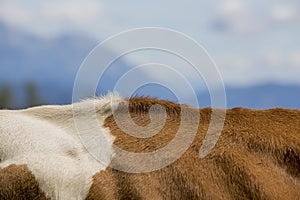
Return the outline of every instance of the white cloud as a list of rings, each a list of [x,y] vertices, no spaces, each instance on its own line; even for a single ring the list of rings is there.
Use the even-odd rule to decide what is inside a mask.
[[[293,53],[289,54],[288,59],[288,63],[295,68],[299,69],[300,71],[300,51],[295,51],[297,52],[291,52]]]
[[[47,5],[43,6],[43,14],[46,19],[53,20],[57,22],[60,20],[78,24],[94,22],[97,19],[102,17],[101,15],[103,11],[102,5],[99,2],[95,1],[64,1],[60,3],[51,3],[51,2]]]
[[[249,2],[241,0],[219,0],[217,6],[218,4],[215,15],[215,19],[217,23],[221,23],[222,26],[226,27],[225,31],[229,31],[237,33],[256,33],[261,31],[263,25],[261,20],[260,20],[256,11],[251,5]]]
[[[238,56],[233,56],[227,55],[225,56],[217,56],[216,55],[215,60],[220,70],[222,77],[225,82],[225,83],[234,84],[247,84],[249,83],[255,78],[253,73],[253,64],[246,57]],[[244,75],[247,74],[247,76]]]
[[[2,2],[0,8],[0,19],[6,22],[14,24],[22,23],[26,21],[29,21],[34,17],[32,12],[30,10],[23,6],[15,2]]]
[[[227,17],[235,17],[236,15],[240,15],[246,11],[246,7],[245,2],[241,1],[233,0],[223,0],[218,8],[218,13],[219,11],[220,15]]]
[[[274,69],[274,68],[278,68],[283,66],[285,62],[285,60],[284,56],[279,52],[269,51],[260,56],[258,60],[258,64],[266,67],[270,67]]]
[[[300,17],[298,13],[299,13],[299,10],[297,10],[297,6],[295,5],[284,5],[286,4],[280,5],[279,4],[273,6],[270,11],[270,16],[271,20],[275,21],[276,22],[292,22],[297,21],[299,22]]]
[[[299,75],[300,73],[300,51],[294,51],[286,52],[278,50],[266,50],[254,56],[229,55],[215,56],[216,62],[220,69],[223,78],[226,83],[236,85],[250,85],[254,83],[270,81],[275,81],[295,83],[300,83]]]
[[[287,82],[300,83],[299,75],[300,73],[300,62],[299,55],[300,57],[300,52],[291,51],[287,52],[276,50],[270,51],[272,50],[262,54],[256,61],[255,59],[254,63],[252,63],[258,67],[257,72],[262,72],[264,75],[265,79],[278,80],[284,81]]]
[[[268,51],[260,56],[258,60],[258,64],[272,69],[276,69],[281,70],[281,73],[293,73],[297,75],[299,75],[300,71],[300,51],[291,51],[287,52],[273,51]]]
[[[268,31],[273,31],[277,28],[276,25],[280,25],[279,29],[282,28],[282,25],[299,25],[300,21],[300,11],[299,4],[289,0],[279,4],[279,3],[272,1],[267,1],[263,3],[257,0],[248,1],[242,0],[217,0],[217,7],[215,11],[215,21],[218,23],[216,24],[227,28],[223,30],[229,31],[233,33],[238,33],[242,34],[249,33],[251,34],[256,33],[265,33]]]
[[[78,0],[52,1],[45,1],[36,3],[36,5],[32,5],[23,1],[17,0],[19,1],[5,1],[1,2],[0,7],[0,20],[5,22],[31,31],[35,33],[39,33],[43,35],[46,35],[57,32],[62,32],[76,30],[89,30],[85,32],[87,32],[95,27],[99,26],[107,20],[104,16],[105,10],[101,2],[93,0],[82,1]]]

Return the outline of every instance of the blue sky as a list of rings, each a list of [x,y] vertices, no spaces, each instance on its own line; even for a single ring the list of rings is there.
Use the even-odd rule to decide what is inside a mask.
[[[286,84],[291,83],[300,83],[300,2],[296,0],[275,1],[243,0],[223,0],[201,1],[192,0],[184,1],[129,1],[63,0],[49,0],[37,1],[29,0],[25,1],[19,0],[0,0],[0,20],[6,23],[42,37],[54,37],[69,33],[79,33],[96,39],[100,42],[110,36],[129,29],[144,27],[160,27],[173,29],[188,35],[205,47],[217,65],[226,84],[236,86],[253,85],[265,82],[273,82]],[[142,53],[128,58],[134,62],[141,63],[150,62],[157,59],[162,63],[174,64],[173,58],[168,56],[159,59],[157,54]],[[184,45],[178,42],[178,46]]]

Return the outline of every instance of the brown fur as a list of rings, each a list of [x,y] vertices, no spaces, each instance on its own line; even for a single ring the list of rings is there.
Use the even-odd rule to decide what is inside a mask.
[[[7,167],[2,169],[0,167],[0,199],[3,200],[26,200],[30,199],[39,200],[45,200],[47,199],[45,195],[39,188],[38,183],[33,175],[27,167],[28,166],[22,165],[11,165]]]
[[[111,130],[112,134],[116,136],[115,145],[131,152],[152,152],[166,146],[174,137],[179,127],[181,112],[186,112],[189,117],[184,121],[187,127],[195,126],[195,116],[200,114],[200,125],[196,136],[189,148],[179,159],[172,164],[162,169],[148,173],[132,174],[119,171],[109,168],[96,174],[88,195],[87,199],[293,199],[300,199],[300,111],[283,109],[253,110],[238,108],[227,110],[224,128],[215,148],[203,159],[199,159],[199,151],[208,128],[212,112],[211,108],[199,109],[178,105],[171,102],[147,98],[135,98],[130,100],[129,110],[133,121],[140,126],[144,126],[150,123],[148,112],[152,105],[158,104],[167,109],[167,120],[165,125],[159,133],[149,138],[140,139],[128,135],[121,130],[116,123],[113,116],[108,117],[105,122],[105,126]],[[0,170],[0,199],[45,199],[45,195],[41,191],[35,178],[25,165],[12,165]],[[69,106],[55,109],[50,106],[46,114],[37,108],[25,111],[41,118],[48,120],[61,126],[67,121],[72,121],[72,110]],[[127,116],[125,106],[121,104],[115,112],[125,121]],[[217,110],[216,116],[221,116],[223,110]],[[159,116],[163,113],[158,109],[155,114]],[[112,165],[117,165],[117,159],[113,159]],[[58,123],[55,118],[65,119]]]
[[[199,151],[210,121],[211,109],[207,108],[198,110],[184,106],[184,108],[190,115],[189,125],[193,127],[193,115],[201,114],[200,124],[196,138],[188,150],[175,162],[167,167],[153,172],[138,174],[132,174],[119,171],[110,168],[95,175],[94,180],[87,199],[300,199],[300,111],[283,109],[253,110],[238,108],[227,110],[224,128],[217,144],[210,154],[203,159],[199,159]],[[166,101],[162,101],[145,98],[135,98],[130,101],[129,109],[132,118],[139,125],[144,126],[151,122],[147,114],[151,105],[159,104],[166,108],[168,114],[167,121],[162,131],[152,137],[144,139],[139,139],[128,135],[119,129],[112,116],[106,119],[105,126],[109,127],[112,132],[116,137],[115,145],[123,149],[134,152],[151,152],[164,146],[174,138],[180,122],[180,106]],[[120,106],[115,113],[122,115],[126,112],[124,107]]]

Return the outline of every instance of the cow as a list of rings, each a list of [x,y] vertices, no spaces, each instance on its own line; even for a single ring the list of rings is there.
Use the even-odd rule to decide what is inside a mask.
[[[112,94],[99,98],[89,99],[69,105],[55,105],[34,107],[22,110],[0,110],[0,199],[300,199],[300,110],[275,108],[266,110],[254,110],[242,108],[235,108],[226,110],[218,109],[206,108],[199,109],[184,105],[177,104],[169,101],[146,97],[123,98],[117,95]],[[128,152],[134,152],[140,154],[158,151],[166,146],[175,138],[182,123],[182,112],[187,116],[184,120],[183,134],[177,142],[178,147],[185,142],[185,135],[196,128],[195,136],[186,150],[177,158],[169,164],[160,168],[137,173],[139,167],[146,167],[144,162],[136,163],[137,171],[130,172],[131,166],[126,166],[120,163],[120,156],[116,151],[116,147]],[[217,118],[226,115],[222,131],[215,145],[205,157],[199,157],[199,152],[204,142],[213,114]],[[120,125],[120,121],[127,123],[129,119],[143,129],[157,119],[164,119],[164,124],[155,135],[136,137],[131,134]],[[98,147],[100,157],[95,156],[83,142],[80,131],[85,131],[83,135],[91,136],[97,139],[97,135],[102,135],[103,140]],[[91,112],[86,111],[93,111],[98,124],[92,124]],[[78,119],[83,120],[84,129],[78,126]],[[166,160],[168,155],[172,156],[171,152],[166,152]],[[134,158],[127,163],[134,163]]]

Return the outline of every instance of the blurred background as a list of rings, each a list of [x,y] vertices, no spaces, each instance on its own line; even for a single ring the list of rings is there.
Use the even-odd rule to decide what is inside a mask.
[[[84,59],[97,44],[110,36],[129,29],[141,27],[160,27],[173,29],[188,35],[204,46],[217,65],[223,78],[227,95],[227,107],[243,107],[263,109],[275,107],[300,108],[300,0],[275,1],[243,0],[218,0],[204,1],[188,0],[183,2],[166,0],[162,1],[132,1],[84,0],[46,0],[40,1],[26,0],[0,0],[0,108],[11,108],[15,109],[44,104],[66,104],[72,102],[72,91],[76,73]],[[138,64],[154,61],[164,63],[174,63],[172,56],[162,56],[155,53],[143,52],[120,59],[114,64],[113,69],[105,78],[105,83],[99,85],[98,94],[104,94],[114,86],[114,80],[127,70]],[[175,97],[165,88],[154,86],[139,88],[138,95],[151,96],[176,101]],[[203,83],[193,82],[200,103],[199,107],[211,106],[208,92]],[[118,49],[107,47],[107,52],[101,56],[117,54]],[[176,83],[180,89],[181,84]]]

